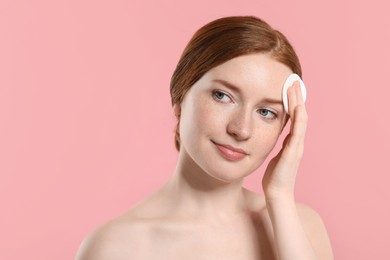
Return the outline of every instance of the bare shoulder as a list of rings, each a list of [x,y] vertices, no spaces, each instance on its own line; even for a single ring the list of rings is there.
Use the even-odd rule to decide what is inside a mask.
[[[140,257],[136,253],[139,253],[143,243],[145,243],[145,235],[146,227],[141,220],[127,216],[121,216],[102,225],[94,230],[85,237],[80,246],[75,259],[78,260],[97,260],[110,259],[114,260],[129,259],[137,259]],[[139,250],[134,250],[136,248]]]
[[[296,204],[298,214],[301,220],[302,225],[313,246],[320,257],[320,259],[333,259],[333,254],[331,245],[325,225],[320,215],[312,208],[306,205],[301,203]]]

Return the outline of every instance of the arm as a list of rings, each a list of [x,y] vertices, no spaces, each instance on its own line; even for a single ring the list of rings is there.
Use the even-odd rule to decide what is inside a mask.
[[[267,168],[262,182],[266,201],[267,208],[272,225],[274,236],[274,246],[278,259],[283,260],[298,259],[302,260],[307,259],[333,259],[331,247],[324,227],[321,218],[312,210],[301,205],[296,204],[294,196],[294,186],[296,174],[303,154],[304,138],[307,122],[307,115],[298,81],[292,87],[288,89],[289,107],[289,111],[291,116],[291,129],[284,142],[283,147],[277,156],[271,160]]]

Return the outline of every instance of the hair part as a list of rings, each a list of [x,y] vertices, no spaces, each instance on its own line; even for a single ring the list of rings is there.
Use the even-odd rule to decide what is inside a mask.
[[[256,53],[269,53],[276,60],[286,65],[295,73],[302,77],[302,72],[299,60],[292,46],[284,35],[271,27],[268,23],[254,16],[231,16],[217,19],[201,27],[193,36],[185,48],[170,81],[170,92],[172,105],[180,105],[182,102],[187,91],[209,70],[229,60],[239,56]],[[176,116],[178,120],[175,131],[175,146],[178,151],[180,150],[180,135],[179,131],[180,117],[180,113]]]

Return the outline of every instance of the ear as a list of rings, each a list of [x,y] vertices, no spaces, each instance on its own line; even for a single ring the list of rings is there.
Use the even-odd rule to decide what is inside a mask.
[[[173,105],[174,115],[175,113],[176,118],[180,118],[181,110],[180,104],[177,104],[177,103]]]

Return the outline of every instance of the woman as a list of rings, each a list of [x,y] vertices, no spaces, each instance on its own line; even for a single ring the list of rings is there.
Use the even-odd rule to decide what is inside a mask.
[[[224,17],[211,22],[197,31],[185,49],[171,80],[171,93],[173,109],[178,121],[175,138],[175,142],[179,157],[175,172],[163,187],[136,205],[125,214],[100,227],[85,238],[75,259],[81,260],[94,259],[245,259],[333,259],[330,243],[322,220],[315,211],[304,205],[294,202],[294,182],[303,150],[307,116],[299,82],[295,82],[288,90],[288,111],[284,110],[281,96],[283,83],[291,73],[302,75],[299,61],[291,45],[283,35],[257,17]],[[242,187],[243,178],[257,169],[264,161],[275,145],[289,117],[291,121],[291,128],[278,155],[270,161],[262,181],[264,197]]]

